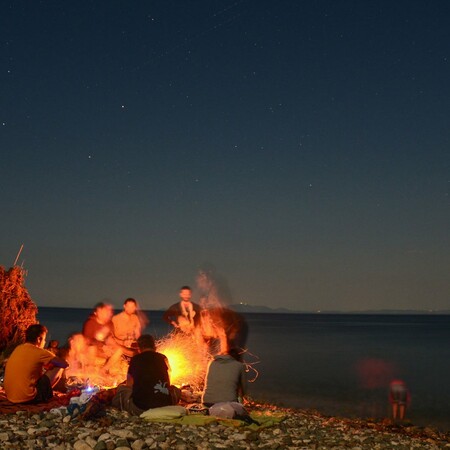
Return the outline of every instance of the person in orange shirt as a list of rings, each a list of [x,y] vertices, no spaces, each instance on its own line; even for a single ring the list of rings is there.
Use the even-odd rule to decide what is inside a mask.
[[[14,403],[39,403],[46,402],[53,397],[53,387],[57,384],[61,377],[64,369],[68,367],[68,363],[44,348],[48,331],[46,327],[40,324],[34,324],[29,326],[25,333],[25,343],[18,345],[7,360],[4,377],[4,388],[8,400]]]

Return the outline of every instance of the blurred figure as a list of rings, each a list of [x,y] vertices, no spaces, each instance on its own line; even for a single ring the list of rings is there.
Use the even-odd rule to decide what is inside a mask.
[[[55,356],[59,356],[60,351],[59,346],[59,341],[55,340],[50,340],[48,345],[47,350],[54,354]]]
[[[232,301],[231,291],[225,278],[217,272],[216,268],[212,264],[206,263],[199,270],[196,279],[197,287],[201,297],[200,303],[201,311],[201,330],[203,338],[208,345],[211,354],[215,355],[220,353],[225,354],[232,348],[244,349],[246,345],[248,334],[248,324],[243,316],[232,310],[227,307]]]
[[[113,329],[114,337],[117,343],[125,347],[130,348],[136,345],[136,340],[141,336],[142,332],[141,323],[137,314],[137,303],[135,299],[131,298],[127,298],[123,304],[123,311],[120,313],[112,317]]]
[[[180,301],[170,306],[168,310],[164,313],[163,318],[164,320],[175,328],[187,333],[193,331],[198,326],[200,318],[200,313],[201,309],[199,305],[191,301],[192,291],[189,286],[182,286],[179,293]]]
[[[112,305],[102,302],[95,305],[94,310],[84,324],[82,333],[87,342],[91,356],[97,356],[107,359],[103,369],[107,372],[119,361],[122,355],[122,350],[115,341],[113,334],[113,326],[112,322],[113,310]]]
[[[201,302],[202,309],[201,312],[201,327],[202,335],[209,348],[211,354],[228,353],[228,350],[232,348],[245,349],[248,336],[248,325],[244,317],[240,314],[230,309],[223,307],[212,307],[210,308],[204,307],[204,298]]]
[[[410,398],[410,394],[408,389],[404,381],[398,379],[394,379],[390,384],[389,400],[391,404],[392,408],[392,414],[393,420],[404,420],[407,405],[409,404]]]
[[[202,299],[202,306],[209,309],[226,306],[232,302],[232,297],[230,289],[226,280],[216,269],[211,263],[205,263],[199,270],[196,279],[197,288]]]
[[[361,400],[361,415],[364,417],[373,417],[378,418],[385,417],[385,396],[390,382],[393,378],[395,371],[395,364],[378,357],[366,357],[356,362],[355,368],[358,379],[362,397]]]

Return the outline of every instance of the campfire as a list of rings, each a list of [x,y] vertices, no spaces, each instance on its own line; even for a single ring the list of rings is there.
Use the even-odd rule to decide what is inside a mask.
[[[208,362],[212,357],[208,350],[208,346],[200,333],[172,333],[156,342],[157,351],[165,355],[169,362],[171,383],[179,387],[188,386],[194,391],[202,391],[204,379]],[[83,336],[79,334],[72,337],[70,341],[70,350],[68,356],[69,367],[66,371],[67,385],[80,388],[88,386],[95,386],[105,389],[114,387],[126,380],[128,365],[127,357],[120,358],[119,362],[107,371],[103,369],[108,358],[97,354],[96,348],[88,346]]]
[[[200,326],[188,332],[175,331],[160,339],[156,343],[156,350],[167,357],[169,364],[169,371],[171,383],[181,388],[186,387],[193,392],[202,392],[204,385],[204,381],[208,364],[215,354],[226,351],[228,347],[227,335],[224,328],[218,325],[222,325],[221,321],[214,320],[215,326],[211,327],[211,321],[202,321],[207,327]],[[69,367],[66,371],[67,385],[77,387],[95,386],[104,389],[114,387],[126,380],[129,358],[125,357],[120,358],[118,362],[105,370],[105,365],[107,361],[107,356],[98,354],[95,346],[88,346],[82,335],[74,335],[70,341],[70,350],[68,357]],[[241,352],[246,355],[247,362],[245,364],[248,372],[252,372],[253,382],[258,375],[258,371],[252,366],[258,362],[256,357],[243,348]],[[249,358],[255,361],[249,362]]]

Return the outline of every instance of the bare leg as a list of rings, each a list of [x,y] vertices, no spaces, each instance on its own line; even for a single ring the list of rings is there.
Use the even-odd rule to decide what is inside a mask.
[[[405,405],[401,404],[399,407],[399,416],[400,420],[404,420],[405,412],[406,408]]]
[[[62,376],[64,371],[64,369],[59,367],[53,367],[53,368],[45,372],[45,375],[49,378],[52,389],[58,383]]]
[[[393,403],[392,406],[392,411],[393,419],[395,420],[397,419],[398,409],[398,405],[397,403]]]
[[[108,360],[105,365],[104,368],[105,371],[108,371],[118,363],[122,355],[122,350],[119,348],[114,351],[114,352]]]

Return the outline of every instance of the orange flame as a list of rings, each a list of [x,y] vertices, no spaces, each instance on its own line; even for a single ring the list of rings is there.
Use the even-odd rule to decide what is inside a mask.
[[[200,334],[194,332],[190,334],[179,332],[175,332],[157,342],[157,351],[163,354],[168,358],[170,367],[170,377],[171,383],[179,386],[190,385],[192,389],[199,391],[203,388],[204,379],[208,362],[210,358],[207,345]]]

